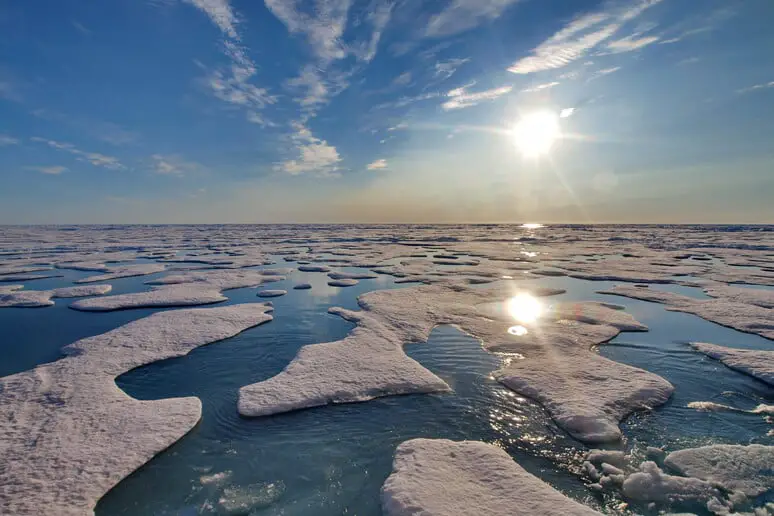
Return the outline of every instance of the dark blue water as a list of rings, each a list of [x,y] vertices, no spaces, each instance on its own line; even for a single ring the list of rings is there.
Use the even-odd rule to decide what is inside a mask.
[[[364,403],[325,407],[257,419],[241,419],[236,412],[237,390],[242,386],[269,378],[283,369],[301,346],[343,338],[353,325],[326,313],[330,305],[357,309],[356,296],[371,290],[402,287],[385,275],[345,289],[328,287],[326,274],[295,272],[285,281],[270,284],[267,288],[288,290],[288,295],[273,299],[275,320],[227,340],[195,350],[185,357],[160,362],[131,371],[117,379],[118,386],[139,400],[195,395],[203,401],[202,421],[189,435],[122,482],[99,502],[97,515],[192,514],[379,515],[378,491],[389,473],[395,446],[412,437],[439,437],[493,441],[508,450],[521,465],[572,496],[592,504],[600,504],[567,469],[577,464],[583,446],[558,429],[539,406],[499,386],[489,378],[499,359],[483,350],[477,341],[449,327],[436,328],[428,343],[406,346],[407,353],[447,381],[455,390],[454,394],[390,397]],[[765,434],[771,427],[759,416],[735,413],[703,413],[686,407],[690,401],[713,401],[747,409],[761,403],[774,403],[774,389],[690,350],[685,341],[698,340],[751,349],[774,349],[773,342],[711,323],[692,315],[665,311],[664,306],[595,292],[612,287],[614,283],[547,277],[533,283],[564,288],[569,292],[551,299],[566,301],[596,300],[621,304],[652,331],[645,333],[626,333],[599,349],[604,356],[660,374],[674,384],[677,390],[670,403],[648,414],[636,415],[623,423],[627,449],[658,445],[674,449],[719,442],[774,444]],[[11,374],[59,358],[61,347],[85,336],[99,334],[160,309],[131,310],[107,313],[83,313],[66,308],[72,300],[62,299],[49,309],[0,309],[0,323],[4,336],[0,344],[0,375]],[[95,273],[63,270],[65,277],[28,283],[28,288],[44,289],[70,285],[72,281]],[[159,275],[113,280],[114,294],[148,289],[144,282]],[[260,287],[228,291],[226,304],[264,301],[255,297]],[[661,284],[657,287],[701,299],[701,289]],[[293,291],[293,284],[311,282],[312,290]],[[253,507],[252,513],[233,510],[241,501]]]

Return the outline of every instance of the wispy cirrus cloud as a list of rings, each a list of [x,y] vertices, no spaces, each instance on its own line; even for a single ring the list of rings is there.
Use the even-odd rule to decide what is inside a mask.
[[[45,174],[50,175],[58,175],[68,170],[68,168],[63,166],[31,166],[27,167],[24,167],[28,170],[34,171]]]
[[[242,109],[248,121],[263,126],[270,126],[274,124],[260,113],[266,106],[276,103],[277,97],[271,94],[268,89],[253,83],[258,71],[256,66],[248,56],[244,48],[240,45],[241,37],[237,29],[239,18],[228,0],[183,0],[184,2],[194,6],[206,14],[221,31],[225,38],[222,42],[222,51],[231,61],[231,67],[212,70],[202,81],[214,96],[236,108]]]
[[[204,169],[201,165],[197,163],[185,160],[180,155],[169,155],[155,154],[151,156],[153,170],[157,174],[163,175],[182,176],[189,172],[195,171]]]
[[[584,57],[595,48],[612,37],[628,22],[636,18],[649,8],[661,2],[663,0],[639,0],[623,8],[587,14],[575,19],[533,50],[532,54],[515,62],[508,70],[518,74],[526,74],[555,69],[564,67]],[[611,44],[613,51],[630,51],[655,42],[648,37],[638,38],[623,38]]]
[[[18,139],[4,134],[0,134],[0,147],[6,146],[17,145],[21,142]]]
[[[522,90],[521,89],[522,93],[532,93],[542,91],[553,88],[561,83],[557,81],[552,81],[546,83],[538,84]]]
[[[77,160],[90,163],[91,165],[112,170],[124,170],[128,168],[121,163],[119,159],[115,157],[98,153],[83,151],[68,143],[64,143],[39,137],[32,137],[31,141],[45,144],[52,148],[66,152],[75,156]]]
[[[230,5],[229,0],[182,0],[192,5],[203,11],[221,31],[233,40],[239,40],[240,37],[236,29],[238,19]]]
[[[441,105],[442,109],[447,110],[461,109],[474,106],[482,102],[494,100],[511,92],[512,86],[505,86],[477,92],[470,92],[466,89],[470,86],[466,86],[452,90],[447,93],[448,100]]]
[[[342,160],[335,147],[330,145],[324,140],[316,138],[304,123],[295,122],[291,125],[295,131],[290,137],[294,150],[298,157],[276,164],[275,169],[293,175],[312,173],[321,177],[337,177],[340,164]]]
[[[382,170],[388,168],[388,164],[386,160],[387,159],[378,159],[374,161],[367,165],[367,170]]]
[[[757,84],[737,90],[737,93],[748,93],[760,90],[774,88],[774,81],[769,82]]]
[[[434,77],[442,79],[447,79],[453,75],[461,66],[470,61],[470,58],[455,58],[435,63],[434,68],[435,68]]]
[[[440,12],[431,18],[424,32],[425,37],[446,37],[472,29],[482,23],[496,19],[509,7],[520,0],[452,0],[450,4]]]

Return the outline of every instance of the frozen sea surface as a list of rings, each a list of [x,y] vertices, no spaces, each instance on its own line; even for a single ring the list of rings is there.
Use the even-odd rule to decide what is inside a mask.
[[[275,265],[249,265],[254,268],[298,267],[295,259],[325,266],[308,272],[295,271],[269,286],[225,291],[229,300],[214,306],[263,301],[255,295],[263,288],[288,291],[286,295],[272,299],[274,320],[224,341],[196,349],[184,357],[156,362],[117,377],[116,385],[138,400],[193,396],[202,399],[203,418],[193,431],[113,488],[97,505],[98,516],[121,515],[273,514],[294,515],[380,515],[379,489],[391,472],[395,448],[404,441],[418,437],[484,441],[504,448],[521,466],[573,498],[610,514],[624,501],[614,491],[601,494],[589,490],[579,470],[586,447],[561,431],[539,405],[514,393],[492,380],[491,373],[510,357],[487,353],[476,340],[449,326],[436,327],[427,343],[407,344],[405,352],[454,388],[453,394],[394,396],[362,403],[327,406],[256,419],[240,418],[236,409],[238,388],[265,380],[279,373],[304,345],[342,339],[355,325],[326,312],[332,306],[358,310],[356,296],[377,289],[410,288],[413,284],[395,283],[400,276],[379,275],[347,288],[331,287],[324,268],[357,275],[378,266],[404,267],[407,276],[427,274],[413,260],[429,264],[452,252],[470,268],[492,269],[508,263],[484,259],[475,239],[490,238],[485,251],[502,248],[502,256],[536,252],[537,265],[567,268],[575,244],[563,244],[557,235],[575,236],[575,228],[542,228],[517,245],[505,226],[484,229],[444,227],[442,232],[415,227],[348,229],[345,236],[322,229],[280,227],[271,235],[272,251],[260,257]],[[774,350],[774,342],[759,336],[736,331],[690,314],[667,311],[665,305],[596,293],[617,286],[618,281],[592,281],[562,276],[534,276],[515,268],[510,275],[524,275],[523,284],[564,289],[567,293],[547,298],[546,302],[596,301],[619,304],[651,331],[622,334],[598,349],[603,356],[658,374],[675,385],[675,393],[664,406],[628,417],[623,424],[624,442],[609,447],[644,454],[645,447],[661,447],[670,451],[713,444],[773,444],[772,425],[763,416],[739,412],[703,412],[687,406],[694,401],[710,401],[748,410],[760,404],[774,404],[774,389],[692,350],[687,342],[698,341],[745,349]],[[126,310],[107,313],[83,313],[67,307],[74,300],[56,299],[52,308],[0,308],[0,377],[60,359],[62,346],[168,308]],[[682,246],[712,252],[711,243],[743,250],[766,241],[752,231],[727,233],[719,229],[691,240],[691,229],[669,228],[690,235]],[[220,261],[237,254],[255,237],[237,228],[207,228]],[[207,267],[208,251],[201,244],[180,239],[159,248],[171,247],[178,257],[190,256],[198,262],[169,262],[166,267]],[[61,277],[25,282],[25,289],[44,290],[67,286],[96,272],[56,268]],[[175,272],[171,271],[110,280],[113,295],[151,290],[147,282]],[[394,245],[396,240],[412,244],[393,256],[364,256],[353,251],[364,242],[376,248]],[[709,299],[700,288],[668,283],[649,287],[698,299]],[[628,244],[611,259],[619,260],[635,246],[642,228],[606,229],[617,237],[625,233]],[[611,245],[609,238],[600,238],[596,249],[584,247],[583,273],[594,255]],[[11,254],[20,230],[5,231],[2,248]],[[720,257],[705,261],[687,259],[703,267],[720,267]],[[153,258],[133,256],[121,265],[156,262]],[[107,233],[151,231],[155,239],[165,231],[118,228]],[[86,247],[97,229],[87,229],[77,242]],[[287,255],[284,250],[319,247],[319,252]],[[690,276],[702,279],[715,272],[698,270]],[[436,264],[434,270],[453,270],[454,265]],[[311,290],[293,289],[298,283],[309,283]],[[647,514],[646,504],[631,507]],[[69,249],[56,252],[81,253],[80,249]],[[656,251],[659,256],[681,250]],[[122,247],[134,248],[117,237]],[[562,251],[541,258],[552,249]],[[752,284],[744,288],[771,288]]]

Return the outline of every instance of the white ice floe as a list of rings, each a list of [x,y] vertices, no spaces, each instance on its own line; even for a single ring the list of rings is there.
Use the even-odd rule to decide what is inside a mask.
[[[370,272],[348,272],[334,271],[328,273],[328,277],[334,280],[345,280],[349,279],[353,280],[370,279],[374,279],[378,278],[378,275]]]
[[[103,274],[92,276],[75,281],[75,283],[91,283],[114,280],[120,278],[142,276],[161,272],[165,270],[165,265],[156,263],[148,264],[136,264],[112,267]]]
[[[655,462],[647,461],[640,465],[640,470],[627,476],[622,485],[622,493],[628,499],[643,502],[651,502],[666,503],[681,502],[694,500],[706,503],[710,501],[718,501],[721,497],[720,492],[711,484],[698,478],[670,475],[661,470]]]
[[[0,282],[22,282],[38,280],[63,277],[61,274],[51,273],[53,274],[7,274],[0,277]]]
[[[618,285],[611,289],[598,293],[622,296],[646,301],[660,303],[667,305],[667,310],[694,314],[706,320],[744,332],[757,334],[763,337],[774,340],[774,322],[772,318],[772,310],[755,304],[749,304],[724,298],[715,298],[707,300],[697,299],[675,293],[653,289],[627,285]]]
[[[569,498],[522,468],[501,448],[481,442],[469,441],[456,442],[442,439],[414,439],[403,443],[397,448],[392,472],[383,485],[381,499],[385,516],[453,516],[462,515],[495,516],[507,515],[522,516],[560,516],[571,515],[584,516],[599,515],[600,513]]]
[[[665,465],[687,476],[695,477],[728,490],[742,493],[749,497],[754,497],[774,489],[774,446],[766,446],[754,444],[748,446],[734,445],[715,445],[681,450],[670,453],[665,460]]]
[[[690,345],[695,349],[705,354],[711,358],[718,360],[728,367],[754,377],[770,385],[774,385],[774,351],[765,351],[738,349],[725,347],[707,343],[701,343],[695,342]]]
[[[222,292],[226,290],[257,286],[264,283],[277,281],[285,278],[281,276],[263,276],[262,271],[250,270],[234,270],[228,269],[189,272],[169,275],[146,283],[158,286],[149,291],[109,296],[78,301],[72,304],[71,308],[83,311],[108,311],[139,308],[158,307],[194,306],[223,302],[228,299]]]
[[[743,409],[715,402],[695,401],[687,404],[687,408],[692,408],[704,412],[733,412],[760,415],[774,415],[774,405],[760,404],[751,409]]]
[[[592,348],[615,337],[621,331],[613,325],[640,330],[645,328],[624,312],[596,304],[575,303],[566,308],[562,305],[519,335],[508,332],[515,322],[505,307],[518,290],[512,284],[497,284],[484,290],[455,283],[372,292],[357,298],[362,310],[357,312],[336,308],[328,310],[359,325],[343,340],[303,347],[283,372],[272,378],[240,389],[238,409],[243,416],[261,416],[333,403],[363,401],[384,395],[449,391],[447,384],[406,355],[401,347],[408,342],[425,342],[437,325],[453,325],[481,340],[485,349],[494,352],[518,353],[524,359],[512,361],[493,374],[504,385],[541,403],[557,423],[575,437],[588,442],[614,441],[620,438],[619,421],[634,411],[652,408],[666,402],[674,388],[665,380],[651,373],[600,357]],[[534,288],[520,292],[541,296],[556,294],[561,290]],[[569,320],[577,317],[597,324],[590,324]]]
[[[276,289],[274,290],[262,290],[257,293],[258,297],[266,298],[277,297],[283,296],[287,294],[287,290]]]
[[[252,303],[217,308],[180,310],[159,313],[129,323],[104,334],[83,339],[65,348],[67,356],[61,360],[0,379],[0,464],[0,513],[18,516],[48,514],[81,516],[91,514],[98,499],[125,477],[179,439],[195,426],[201,415],[201,403],[196,397],[145,401],[133,399],[116,386],[114,378],[134,368],[160,360],[184,355],[197,347],[231,337],[249,328],[271,320],[271,307],[265,304]]]
[[[94,311],[98,312],[142,308],[192,306],[210,304],[222,302],[228,299],[218,289],[200,285],[183,284],[158,287],[146,292],[132,293],[80,300],[70,305],[73,309],[81,311]]]
[[[5,307],[24,307],[31,308],[53,306],[54,304],[53,298],[70,298],[103,295],[108,293],[112,290],[112,285],[91,285],[85,286],[64,287],[50,290],[39,291],[14,289],[7,291],[0,290],[0,308]]]
[[[330,271],[330,267],[322,265],[300,265],[298,268],[299,271],[304,272],[321,272],[326,273]]]
[[[770,309],[774,307],[774,290],[737,287],[721,284],[709,286],[703,289],[709,296],[739,303],[755,305]]]
[[[328,285],[334,287],[349,287],[357,285],[359,281],[355,279],[339,279],[337,280],[332,280],[328,282]]]

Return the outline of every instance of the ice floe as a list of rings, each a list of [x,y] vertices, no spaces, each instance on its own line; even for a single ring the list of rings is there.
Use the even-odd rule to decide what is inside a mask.
[[[109,269],[103,274],[92,276],[78,280],[74,283],[91,283],[114,280],[115,279],[148,275],[164,271],[166,266],[162,264],[150,263],[152,264],[137,264],[114,267]]]
[[[718,360],[728,367],[754,377],[770,385],[774,386],[774,351],[764,351],[740,349],[725,347],[707,343],[701,343],[695,342],[690,345],[697,350],[716,360]]]
[[[115,377],[134,368],[160,360],[184,355],[197,347],[228,338],[251,327],[271,320],[271,306],[254,303],[208,309],[190,309],[157,313],[130,323],[103,334],[81,340],[65,348],[67,356],[55,362],[0,379],[0,464],[0,513],[19,516],[44,514],[73,515],[91,514],[98,499],[123,478],[179,439],[195,426],[201,415],[201,404],[197,397],[144,401],[131,398],[115,385]]]
[[[273,290],[262,290],[257,293],[258,297],[266,298],[277,297],[283,296],[287,294],[287,290],[275,289]]]
[[[774,340],[774,321],[772,317],[772,310],[756,305],[719,298],[701,300],[670,292],[635,286],[619,285],[605,291],[600,291],[601,294],[617,295],[652,302],[666,304],[668,310],[690,313],[698,316],[706,320],[744,332],[757,334],[763,337]]]
[[[5,307],[39,307],[54,306],[53,298],[71,298],[104,295],[110,292],[113,286],[109,285],[89,285],[85,286],[64,287],[50,290],[39,291],[29,290],[20,290],[16,289],[5,292],[0,288],[0,308]]]
[[[214,270],[180,273],[166,276],[146,283],[158,286],[149,291],[94,298],[78,301],[72,304],[71,308],[83,311],[108,311],[137,308],[191,306],[219,303],[229,299],[221,292],[232,289],[258,286],[262,284],[282,280],[284,276],[271,275],[265,276],[262,271],[246,270]]]
[[[600,515],[600,513],[571,499],[522,468],[503,449],[482,442],[470,441],[457,442],[441,439],[415,439],[402,443],[396,450],[392,473],[384,483],[381,496],[383,510],[386,516],[451,516],[464,515],[497,516],[503,515],[528,516],[540,515],[553,516],[575,515],[580,516]]]

